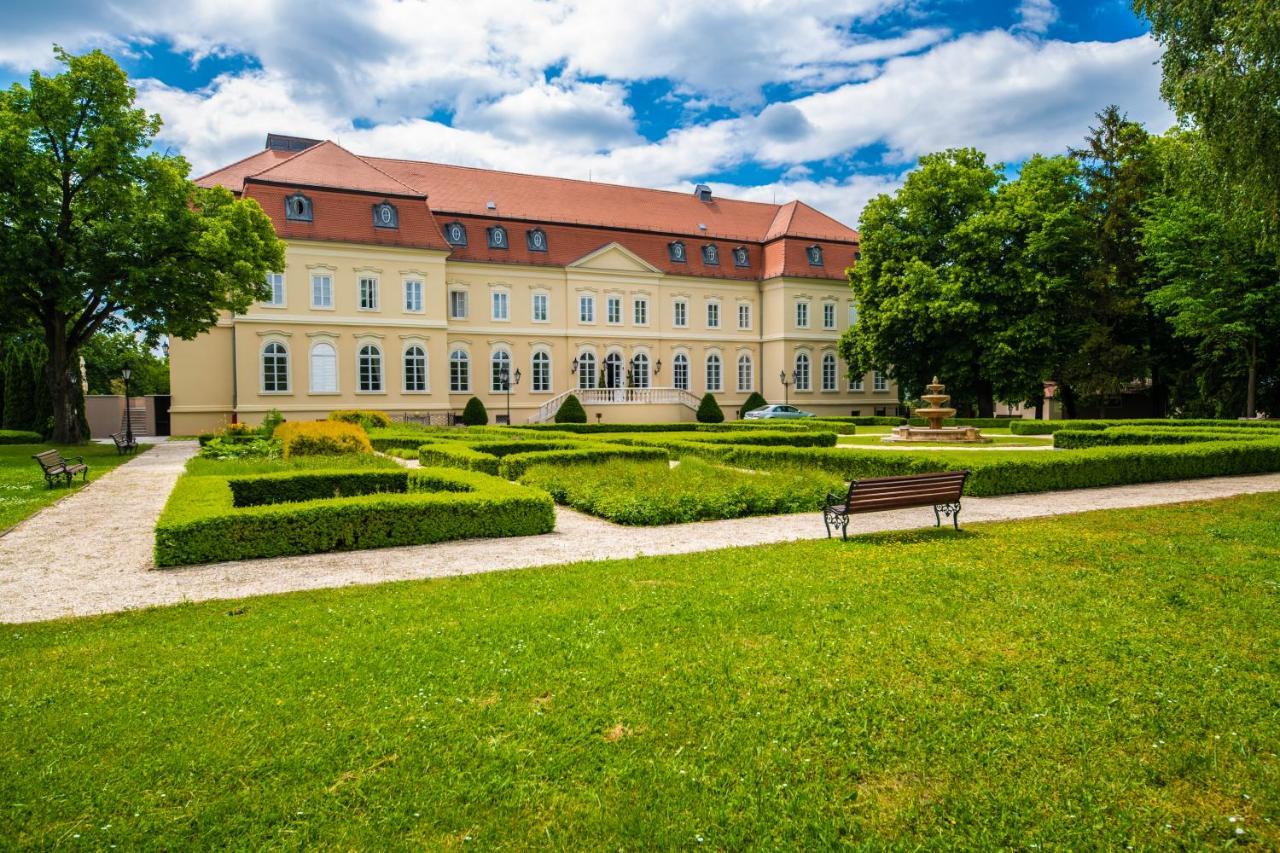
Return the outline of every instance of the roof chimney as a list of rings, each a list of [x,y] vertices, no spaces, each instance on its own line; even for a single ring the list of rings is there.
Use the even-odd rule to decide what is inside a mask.
[[[700,201],[707,202],[712,201],[712,193],[710,187],[704,184],[697,184],[694,190],[695,195]]]
[[[305,150],[316,145],[320,144],[321,140],[272,133],[268,133],[265,146],[266,149],[294,152]]]

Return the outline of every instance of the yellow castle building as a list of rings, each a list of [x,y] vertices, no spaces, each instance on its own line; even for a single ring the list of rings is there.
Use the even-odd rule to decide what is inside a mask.
[[[692,420],[701,395],[711,392],[731,419],[751,392],[822,415],[894,414],[898,390],[879,373],[850,377],[836,352],[837,340],[857,315],[844,272],[859,257],[857,232],[797,200],[781,205],[721,199],[703,185],[682,193],[353,154],[332,142],[270,134],[265,149],[197,180],[258,201],[287,245],[285,269],[269,276],[271,297],[242,314],[228,315],[194,341],[170,341],[173,433],[200,433],[234,421],[255,423],[274,408],[291,420],[321,418],[334,409],[373,408],[404,418],[444,422],[476,395],[498,419],[517,423],[550,421],[569,392],[578,395],[592,421],[627,423]]]

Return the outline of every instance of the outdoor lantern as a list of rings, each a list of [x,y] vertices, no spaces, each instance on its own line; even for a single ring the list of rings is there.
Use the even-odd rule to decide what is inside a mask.
[[[576,355],[571,362],[571,374],[576,374],[579,365],[579,361]]]
[[[122,368],[121,373],[123,379],[127,382],[131,377],[131,368],[127,365]]]
[[[660,359],[655,361],[653,373],[656,377],[660,372],[662,364]]]

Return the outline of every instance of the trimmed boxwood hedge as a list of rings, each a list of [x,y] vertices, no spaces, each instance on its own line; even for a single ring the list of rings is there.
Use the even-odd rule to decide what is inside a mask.
[[[541,464],[566,465],[602,462],[612,460],[642,461],[647,460],[669,460],[670,455],[666,449],[654,447],[634,447],[617,444],[591,443],[574,449],[552,450],[512,454],[502,459],[499,466],[500,477],[511,480],[518,480],[530,466]]]
[[[1078,431],[1087,430],[1102,430],[1114,427],[1163,427],[1176,429],[1205,427],[1216,428],[1280,429],[1280,420],[1170,419],[1135,419],[1113,420],[1082,419],[1078,420],[1015,420],[1010,425],[1011,433],[1025,435],[1047,435],[1066,429]]]
[[[240,507],[382,493],[406,493],[408,489],[408,469],[389,470],[293,471],[233,477],[227,479],[233,497],[233,506]]]
[[[1273,440],[1277,439],[1266,430],[1248,429],[1235,429],[1183,428],[1173,429],[1154,427],[1115,427],[1104,430],[1059,430],[1053,433],[1053,447],[1064,449],[1078,449],[1102,446],[1142,445],[1161,444],[1188,444],[1217,441],[1254,440]]]
[[[339,421],[299,421],[282,423],[275,431],[275,438],[281,442],[284,458],[308,455],[337,455],[371,453],[373,449],[364,429],[358,425]]]
[[[635,445],[664,446],[689,442],[717,444],[739,444],[763,446],[824,447],[835,447],[838,438],[836,432],[780,431],[757,430],[731,433],[680,433],[670,436],[651,434],[608,436],[600,437],[600,441],[622,443]]]
[[[187,474],[180,478],[156,527],[155,559],[158,567],[207,562],[432,543],[456,539],[531,535],[549,532],[554,528],[554,504],[546,493],[471,471],[440,469],[407,470],[406,491],[235,508],[227,476]],[[278,482],[269,487],[280,492],[306,492],[315,484],[292,487]],[[284,476],[313,476],[324,472],[309,472]],[[348,479],[355,472],[335,472]]]
[[[6,445],[15,444],[30,444],[41,443],[43,439],[42,435],[38,432],[22,430],[9,430],[0,430],[0,444]]]
[[[1280,471],[1280,440],[1245,440],[1162,446],[1099,447],[1090,449],[1019,454],[1017,458],[994,458],[973,454],[913,452],[861,452],[842,449],[732,446],[705,446],[689,441],[679,451],[742,468],[772,470],[784,467],[811,467],[839,474],[847,480],[867,477],[967,469],[971,471],[964,493],[980,496],[1085,488]]]

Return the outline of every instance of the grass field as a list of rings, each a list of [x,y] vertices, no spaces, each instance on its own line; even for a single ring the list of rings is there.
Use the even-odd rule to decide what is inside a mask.
[[[716,849],[855,846],[1076,849],[1280,845],[1280,495],[1144,510],[1090,514],[948,531],[802,543],[201,604],[0,630],[0,847],[238,848],[697,847]]]
[[[113,444],[92,443],[72,446],[47,444],[31,445],[0,445],[0,533],[37,511],[81,487],[81,480],[78,475],[71,489],[62,486],[48,488],[40,468],[31,456],[54,447],[67,456],[83,456],[90,469],[88,478],[90,482],[119,465],[130,460],[134,455],[119,455]],[[140,445],[138,452],[144,452],[149,445]]]

